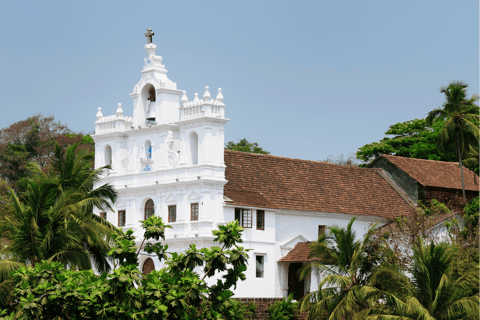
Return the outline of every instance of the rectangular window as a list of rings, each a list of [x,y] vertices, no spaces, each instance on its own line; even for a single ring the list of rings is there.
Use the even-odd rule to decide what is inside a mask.
[[[264,210],[257,210],[257,230],[264,230],[265,226],[265,214]]]
[[[176,222],[176,205],[171,205],[173,206],[168,206],[168,222]]]
[[[199,204],[197,203],[192,203],[191,206],[191,221],[197,221],[199,218]]]
[[[105,221],[107,218],[107,213],[105,212],[100,212],[100,217],[104,219]]]
[[[262,255],[256,255],[256,277],[259,278],[263,278],[264,276],[264,256]]]
[[[252,228],[252,210],[250,209],[242,209],[242,227],[245,228]]]
[[[125,226],[126,218],[126,211],[124,210],[120,210],[122,211],[118,211],[118,227],[123,227]]]
[[[322,235],[324,235],[326,230],[326,226],[324,225],[319,225],[318,228],[318,238]]]

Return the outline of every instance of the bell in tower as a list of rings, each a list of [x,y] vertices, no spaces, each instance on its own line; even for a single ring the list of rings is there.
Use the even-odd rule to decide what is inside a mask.
[[[154,103],[156,100],[156,93],[154,88],[152,86],[149,91],[148,105],[146,121],[155,121],[155,116]]]

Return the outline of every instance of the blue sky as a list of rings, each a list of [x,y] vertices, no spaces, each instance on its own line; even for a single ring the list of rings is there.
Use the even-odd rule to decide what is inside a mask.
[[[444,102],[438,88],[454,80],[462,80],[469,83],[469,95],[479,92],[479,1],[334,1],[319,0],[315,1],[43,1],[1,1],[0,6],[0,85],[1,107],[0,128],[37,113],[51,114],[74,130],[88,132],[93,130],[97,107],[102,107],[104,115],[114,114],[117,103],[122,102],[126,116],[132,114],[132,100],[129,94],[140,78],[143,63],[146,27],[155,31],[154,41],[172,80],[192,99],[195,92],[203,94],[205,86],[209,85],[213,96],[221,86],[225,98],[226,116],[231,119],[226,128],[226,141],[244,138],[256,142],[274,155],[315,160],[352,152],[367,143],[380,140],[390,124],[422,117]]]

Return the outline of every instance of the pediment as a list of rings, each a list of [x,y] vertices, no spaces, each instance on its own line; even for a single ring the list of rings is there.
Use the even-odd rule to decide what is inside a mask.
[[[309,240],[301,234],[300,233],[288,239],[287,239],[283,242],[280,245],[281,248],[285,248],[285,249],[289,248],[293,248],[297,243],[302,242],[308,242]]]
[[[304,242],[308,242],[309,240],[301,234],[300,233],[288,239],[287,239],[283,242],[280,245],[281,257],[285,257],[288,252],[294,248],[297,243]]]
[[[177,202],[177,198],[173,195],[175,194],[170,193],[170,195],[169,193],[165,199],[165,202]]]
[[[188,195],[187,199],[190,200],[199,200],[200,198],[200,196],[194,191],[193,191]]]

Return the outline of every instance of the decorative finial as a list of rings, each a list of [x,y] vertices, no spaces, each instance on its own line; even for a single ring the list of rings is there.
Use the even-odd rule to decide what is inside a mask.
[[[203,99],[206,101],[210,100],[211,96],[210,91],[209,93],[209,88],[207,85],[205,88],[205,92],[203,96]]]
[[[195,93],[195,97],[193,101],[194,103],[198,103],[200,101],[198,97],[198,93]]]
[[[121,103],[118,103],[118,106],[116,112],[117,117],[119,117],[123,116],[123,112],[122,105]]]
[[[183,96],[182,94],[181,101],[184,106],[188,101],[188,97],[186,95],[186,91],[183,91]]]
[[[154,34],[155,33],[151,30],[153,29],[147,28],[147,32],[145,33],[145,37],[147,37],[147,43],[150,44],[152,43],[152,38]]]
[[[222,93],[222,89],[220,87],[218,90],[218,95],[217,93],[216,99],[218,102],[222,102],[224,99],[224,97]]]
[[[101,119],[103,116],[102,112],[101,111],[101,106],[100,108],[99,106],[98,111],[96,115],[97,120]]]

